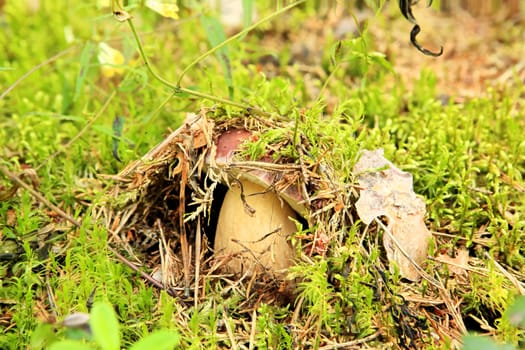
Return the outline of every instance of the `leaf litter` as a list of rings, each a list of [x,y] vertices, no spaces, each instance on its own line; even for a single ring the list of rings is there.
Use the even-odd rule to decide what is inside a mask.
[[[395,263],[399,268],[402,276],[412,281],[416,281],[421,277],[414,265],[422,265],[426,260],[428,247],[431,234],[424,222],[424,217],[426,212],[424,201],[414,193],[412,183],[412,175],[397,168],[383,156],[384,151],[380,149],[373,151],[364,150],[359,160],[355,165],[353,171],[357,175],[360,188],[360,196],[355,205],[358,215],[365,224],[369,225],[376,219],[386,215],[388,222],[387,230],[392,234],[383,234],[383,244],[391,264]],[[389,269],[395,269],[392,264]]]

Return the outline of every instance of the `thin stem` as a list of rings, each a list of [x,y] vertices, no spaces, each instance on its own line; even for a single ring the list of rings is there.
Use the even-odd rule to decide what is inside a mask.
[[[179,87],[163,78],[159,74],[154,71],[150,62],[145,52],[139,36],[134,25],[130,17],[127,21],[131,29],[139,50],[141,56],[144,61],[146,66],[148,70],[154,77],[154,78],[158,80],[165,85],[173,89],[177,92]]]
[[[306,1],[307,0],[300,0],[283,8],[262,19],[254,24],[244,29],[244,30],[229,38],[200,56],[184,69],[179,78],[176,84],[173,83],[165,79],[155,71],[146,54],[139,36],[131,17],[126,13],[127,17],[124,19],[129,25],[137,45],[140,54],[145,63],[146,67],[153,77],[166,86],[174,90],[174,94],[186,93],[193,96],[242,109],[249,110],[259,115],[266,116],[270,114],[259,109],[243,103],[237,102],[224,98],[214,96],[206,93],[200,92],[186,88],[180,86],[181,81],[185,74],[194,66],[208,56],[212,54],[226,45],[249,32],[269,20]],[[114,7],[113,12],[115,15],[118,2],[115,6],[115,0],[111,3]]]
[[[154,77],[156,79],[166,86],[174,90],[175,94],[186,93],[193,96],[213,101],[220,103],[230,105],[242,109],[249,109],[261,115],[267,115],[269,114],[258,109],[245,104],[233,101],[228,99],[215,96],[205,93],[178,86],[160,76],[159,74],[155,72],[144,50],[139,36],[130,17],[127,21],[132,31],[134,37],[137,43],[138,48],[141,56],[144,61],[146,66],[148,70]]]
[[[307,0],[300,0],[281,9],[267,16],[255,23],[229,38],[216,46],[212,48],[197,58],[184,69],[179,78],[177,82],[177,86],[180,86],[182,80],[186,73],[197,64],[205,58],[214,53],[238,38],[243,36],[257,27],[266,22],[300,4]]]
[[[242,109],[250,109],[256,111],[260,114],[266,114],[266,113],[248,105],[238,102],[233,101],[226,98],[219,97],[200,92],[193,90],[181,87],[179,87],[177,92],[190,94],[191,95],[202,98],[212,100],[216,102],[226,104]]]
[[[341,65],[340,62],[337,62],[334,66],[334,67],[325,80],[315,100],[315,103],[319,102],[326,90],[330,81],[335,75],[335,74],[339,69]]]
[[[1,94],[0,95],[0,100],[1,100],[8,94],[19,84],[25,79],[33,73],[42,67],[53,62],[54,61],[70,52],[78,46],[74,45],[60,52],[46,60],[33,67],[28,71],[20,77],[12,84]]]
[[[70,222],[77,227],[81,227],[81,222],[77,220],[57,206],[52,203],[39,192],[23,181],[20,177],[15,174],[11,172],[7,168],[0,164],[0,173],[4,174],[8,178],[12,181],[15,186],[21,187],[28,191],[31,195],[49,208],[53,210],[57,215]]]

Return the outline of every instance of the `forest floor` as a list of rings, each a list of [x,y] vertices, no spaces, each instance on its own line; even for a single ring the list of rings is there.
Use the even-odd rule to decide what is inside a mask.
[[[490,18],[474,18],[465,12],[443,13],[419,5],[414,13],[422,28],[418,43],[432,51],[443,47],[443,56],[427,57],[410,44],[411,24],[400,15],[395,2],[386,3],[381,11],[334,8],[321,10],[308,2],[280,13],[280,8],[257,8],[257,20],[270,16],[268,21],[205,57],[197,58],[241,29],[222,26],[219,16],[198,4],[178,10],[179,19],[166,18],[134,1],[116,20],[107,6],[86,3],[9,1],[0,11],[0,106],[0,349],[82,347],[108,349],[157,347],[254,349],[259,348],[427,348],[446,349],[457,347],[488,349],[496,343],[523,347],[525,276],[525,103],[525,22],[522,15],[497,13]],[[282,279],[273,273],[231,274],[212,250],[220,205],[228,185],[262,172],[273,176],[268,187],[296,210],[296,231],[291,237],[295,262]],[[238,146],[233,163],[219,166],[209,161],[221,136],[233,130],[248,132],[250,141]],[[368,150],[385,157],[358,172]],[[368,190],[372,190],[368,210],[362,208]]]

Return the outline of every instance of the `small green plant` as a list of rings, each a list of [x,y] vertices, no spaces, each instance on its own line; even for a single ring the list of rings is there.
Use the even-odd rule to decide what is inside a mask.
[[[41,325],[37,331],[33,334],[32,343],[33,349],[51,342],[49,350],[64,350],[69,349],[92,350],[98,349],[107,350],[117,350],[121,349],[121,341],[120,326],[118,322],[116,314],[111,304],[104,302],[96,302],[89,315],[83,314],[74,315],[75,321],[70,320],[63,323],[65,327],[69,327],[65,332],[65,339],[59,340],[52,342],[56,337],[53,332],[53,329],[48,325]],[[143,337],[129,347],[130,350],[148,350],[150,349],[171,350],[180,343],[180,334],[172,330],[157,330]]]
[[[487,337],[473,334],[469,334],[463,337],[463,350],[512,350],[516,348],[511,345],[498,343],[492,339]],[[522,330],[525,329],[525,296],[520,296],[513,302],[505,313],[505,317],[511,325]]]
[[[516,349],[512,346],[507,344],[499,344],[487,337],[469,334],[463,337],[464,346],[463,344],[463,350],[511,350]]]

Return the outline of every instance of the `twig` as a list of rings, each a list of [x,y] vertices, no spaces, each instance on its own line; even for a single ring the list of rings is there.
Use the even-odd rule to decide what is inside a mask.
[[[282,226],[280,226],[275,229],[267,233],[259,239],[255,240],[247,241],[249,240],[243,240],[243,242],[250,244],[254,244],[261,243],[272,235],[277,234],[282,230]]]
[[[394,243],[399,250],[412,265],[417,271],[421,276],[433,285],[438,288],[445,288],[438,281],[429,275],[423,270],[419,264],[415,262],[402,246],[387,226],[377,218],[374,218],[375,222],[381,227],[382,227],[385,232]]]
[[[107,248],[110,251],[123,263],[139,274],[150,283],[155,287],[161,290],[165,290],[170,296],[174,297],[178,296],[171,289],[167,288],[164,287],[162,283],[158,281],[146,273],[141,270],[135,265],[119,253],[113,248],[108,244]]]
[[[437,288],[446,305],[448,309],[452,315],[460,331],[464,334],[466,334],[467,330],[462,318],[460,314],[456,309],[456,307],[453,303],[448,290],[446,289],[441,281],[434,278],[425,272],[409,255],[406,251],[401,245],[392,233],[389,228],[384,225],[379,219],[375,218],[376,223],[383,228],[385,232],[394,243],[399,250],[408,260],[422,277]]]
[[[195,266],[194,301],[194,305],[196,310],[198,305],[199,289],[199,275],[200,269],[201,247],[201,238],[202,231],[201,233],[201,228],[200,215],[197,219],[197,225],[195,241]]]
[[[250,254],[255,261],[257,265],[261,266],[265,273],[269,273],[270,271],[259,259],[259,258],[252,249],[249,248],[245,245],[239,240],[237,239],[231,238],[230,240],[234,243],[235,243],[239,245],[245,250],[241,251],[241,253],[246,253]],[[264,253],[270,249],[271,249],[270,245],[268,245],[264,250],[260,252],[260,255],[264,254]]]
[[[225,166],[226,169],[231,168],[246,169],[247,171],[252,170],[259,170],[264,169],[262,170],[277,171],[285,171],[302,170],[301,166],[296,164],[277,164],[260,161],[246,161],[238,162],[232,161]]]
[[[368,342],[376,338],[381,334],[381,330],[377,330],[377,331],[370,335],[360,339],[355,339],[357,340],[347,342],[328,345],[319,348],[319,350],[340,349],[345,349]]]
[[[230,321],[229,320],[226,314],[225,317],[223,319],[227,332],[229,338],[231,343],[231,349],[236,350],[238,349],[233,332],[230,325],[228,321]]]
[[[165,236],[162,226],[160,218],[156,218],[155,224],[157,225],[160,236],[159,243],[159,250],[161,262],[162,284],[165,286],[173,285],[172,274],[169,268],[171,264],[171,259],[170,250],[167,242]]]
[[[50,279],[49,272],[47,272],[46,275],[45,279],[46,283],[46,290],[49,307],[51,313],[56,319],[57,315],[56,299],[50,284]]]
[[[178,213],[179,217],[179,226],[180,242],[182,254],[184,278],[184,293],[185,297],[190,297],[190,278],[191,252],[187,237],[186,229],[184,221],[185,207],[186,200],[185,197],[185,193],[189,175],[189,159],[187,151],[184,147],[179,145],[184,156],[181,160],[181,168],[182,166],[180,181]]]
[[[141,56],[148,70],[153,77],[166,86],[172,89],[176,94],[185,93],[197,97],[217,102],[223,104],[230,105],[242,109],[251,110],[259,114],[264,115],[268,115],[268,113],[248,105],[237,102],[223,98],[200,92],[186,88],[184,88],[177,84],[172,83],[165,79],[156,72],[153,67],[144,51],[140,38],[132,21],[130,16],[127,20],[136,42]]]
[[[447,261],[440,258],[436,258],[429,256],[428,259],[439,263],[444,264],[458,268],[475,273],[476,273],[482,276],[488,276],[488,274],[484,268],[479,268],[468,265],[463,265],[455,263],[451,261]]]
[[[300,143],[297,147],[298,155],[298,159],[300,164],[302,181],[300,183],[301,188],[301,192],[304,198],[304,202],[306,203],[308,207],[311,207],[311,199],[307,190],[306,185],[310,183],[310,178],[308,174],[308,168],[305,164],[304,160],[305,156],[302,143]],[[298,137],[302,138],[301,136]]]
[[[500,264],[487,252],[485,252],[484,255],[495,264],[495,265],[501,272],[504,276],[510,280],[512,284],[516,287],[521,295],[525,295],[525,290],[518,279],[507,271],[504,267]]]
[[[295,308],[293,313],[292,318],[290,323],[292,324],[296,324],[299,317],[300,312],[302,307],[302,305],[304,302],[304,296],[300,296],[298,300],[297,300],[295,304]]]
[[[141,56],[148,70],[153,77],[166,86],[172,89],[176,94],[185,93],[197,97],[213,101],[249,111],[264,116],[269,116],[269,113],[248,105],[224,98],[211,95],[186,88],[181,87],[181,82],[186,73],[197,64],[207,57],[231,42],[251,31],[267,21],[272,19],[277,16],[306,1],[307,0],[299,0],[277,11],[239,32],[203,54],[196,59],[185,68],[179,77],[177,83],[173,83],[164,78],[154,70],[152,65],[144,49],[137,31],[132,20],[132,16],[125,11],[119,1],[112,1],[112,10],[116,19],[121,22],[127,22],[131,30]]]
[[[59,216],[75,225],[75,226],[80,227],[81,223],[48,200],[37,191],[27,184],[19,177],[15,174],[11,172],[5,167],[2,165],[0,165],[0,172],[2,173],[12,181],[19,186],[26,190],[34,197],[51,209],[56,212]]]
[[[253,350],[255,347],[255,343],[256,327],[257,321],[256,323],[257,317],[257,309],[254,309],[252,315],[252,321],[250,333],[249,350]]]

